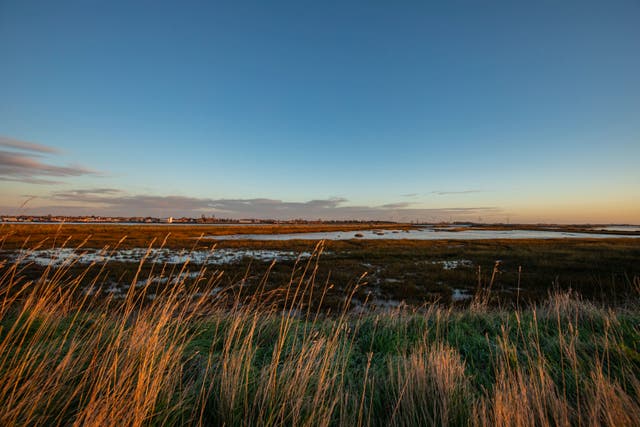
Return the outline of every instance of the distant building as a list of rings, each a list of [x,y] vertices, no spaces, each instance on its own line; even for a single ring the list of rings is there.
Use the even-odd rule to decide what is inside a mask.
[[[173,217],[168,217],[166,220],[167,223],[169,224],[173,223]]]

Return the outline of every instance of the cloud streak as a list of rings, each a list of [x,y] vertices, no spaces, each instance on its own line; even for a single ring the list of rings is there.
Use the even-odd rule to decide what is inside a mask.
[[[24,151],[51,154],[56,154],[60,152],[58,149],[30,142],[15,139],[4,136],[0,136],[0,147],[4,147],[12,149],[20,150]]]
[[[302,202],[296,202],[265,198],[241,199],[217,199],[170,195],[171,196],[130,195],[115,189],[102,188],[74,190],[54,193],[49,199],[60,204],[40,208],[50,212],[60,213],[103,214],[125,216],[198,216],[202,214],[228,218],[259,218],[292,219],[297,218],[335,220],[349,219],[406,221],[415,220],[431,221],[455,219],[466,219],[500,213],[500,209],[492,206],[435,208],[420,208],[406,202],[384,204],[376,206],[350,205],[347,199],[339,198],[316,199]]]
[[[0,180],[7,181],[15,181],[36,184],[50,184],[59,182],[54,178],[59,178],[88,175],[96,175],[97,172],[78,165],[72,165],[60,166],[45,162],[41,159],[47,155],[59,153],[57,149],[50,147],[28,142],[21,141],[5,137],[0,137]]]
[[[484,192],[481,190],[462,190],[460,191],[432,191],[431,194],[433,194],[441,196],[446,195],[454,195],[471,194]]]

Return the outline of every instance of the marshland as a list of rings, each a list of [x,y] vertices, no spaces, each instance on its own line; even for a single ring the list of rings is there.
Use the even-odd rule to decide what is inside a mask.
[[[42,426],[479,427],[639,427],[640,417],[640,5],[638,1],[209,1],[54,1],[0,0],[0,427]]]
[[[0,422],[4,425],[346,425],[637,425],[640,418],[640,240],[632,237],[487,240],[350,239],[346,240],[214,240],[205,236],[257,233],[255,228],[82,225],[3,225],[0,279]],[[258,231],[264,233],[329,231],[300,226],[293,230],[286,227]]]

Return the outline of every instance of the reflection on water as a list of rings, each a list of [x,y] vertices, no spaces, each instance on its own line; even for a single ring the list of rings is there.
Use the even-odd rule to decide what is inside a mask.
[[[469,299],[470,299],[474,296],[472,294],[468,289],[454,288],[452,291],[451,299],[455,302],[458,301],[463,301]]]
[[[453,231],[435,230],[431,228],[409,230],[366,230],[323,232],[276,234],[238,234],[219,236],[207,236],[206,238],[218,240],[319,240],[384,239],[398,240],[403,239],[428,240],[471,240],[494,239],[540,239],[563,238],[608,238],[631,237],[640,237],[640,235],[626,235],[589,233],[537,230],[478,230],[474,229],[454,232]]]
[[[104,262],[138,262],[144,258],[149,262],[154,262],[164,264],[183,264],[187,262],[194,264],[219,265],[239,262],[246,258],[258,261],[269,262],[274,260],[281,261],[289,261],[298,259],[308,259],[312,253],[291,251],[271,250],[216,249],[211,251],[196,250],[192,251],[183,251],[167,249],[150,249],[142,248],[124,249],[108,252],[97,250],[77,250],[70,248],[58,248],[27,251],[21,253],[9,252],[5,254],[11,259],[26,263],[34,263],[38,265],[57,267],[62,265],[99,263]]]

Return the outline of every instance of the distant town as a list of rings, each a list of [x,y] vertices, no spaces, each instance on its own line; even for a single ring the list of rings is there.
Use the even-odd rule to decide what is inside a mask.
[[[116,223],[180,224],[322,224],[340,224],[355,223],[382,224],[395,223],[391,221],[338,220],[326,220],[318,219],[314,220],[298,219],[283,220],[273,219],[252,219],[254,218],[242,219],[220,218],[214,216],[208,217],[203,215],[195,218],[191,217],[182,217],[178,218],[170,217],[139,217],[93,216],[27,215],[12,216],[4,215],[0,215],[0,221],[4,223]]]

